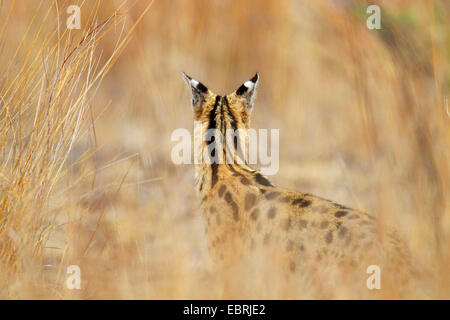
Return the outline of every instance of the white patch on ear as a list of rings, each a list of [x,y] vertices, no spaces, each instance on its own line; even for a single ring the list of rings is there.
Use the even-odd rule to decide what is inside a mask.
[[[251,109],[253,107],[256,96],[256,90],[258,83],[259,78],[257,74],[254,76],[256,77],[255,82],[253,80],[254,78],[245,82],[244,85],[244,86],[248,88],[246,94],[249,106],[250,106]]]
[[[254,82],[249,80],[248,82],[247,80],[244,84],[248,89],[248,91],[252,91],[255,87],[255,83]]]
[[[184,81],[192,88],[190,89],[194,89],[198,91],[198,93],[202,92],[205,93],[208,91],[207,87],[206,87],[200,82],[187,75],[183,72],[182,76],[183,76]]]
[[[235,92],[236,95],[246,100],[248,108],[252,108],[253,106],[256,95],[256,88],[258,84],[259,77],[260,76],[256,73],[251,79],[243,83]]]
[[[196,88],[198,87],[196,86],[200,83],[194,79],[191,79],[190,81],[190,85]]]
[[[183,72],[182,76],[184,80],[191,90],[192,94],[192,105],[194,106],[200,101],[204,100],[203,94],[207,88],[198,81],[192,78]]]

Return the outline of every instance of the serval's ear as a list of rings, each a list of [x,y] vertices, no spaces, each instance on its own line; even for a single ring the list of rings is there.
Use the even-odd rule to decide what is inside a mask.
[[[207,87],[200,82],[194,79],[183,72],[183,78],[191,90],[192,94],[192,104],[194,108],[199,107],[200,107],[203,102],[204,102],[209,90],[208,89]]]
[[[238,88],[235,92],[236,96],[243,98],[246,102],[248,107],[251,108],[253,107],[255,96],[256,98],[256,90],[259,78],[258,73],[256,73],[251,79],[247,81]]]

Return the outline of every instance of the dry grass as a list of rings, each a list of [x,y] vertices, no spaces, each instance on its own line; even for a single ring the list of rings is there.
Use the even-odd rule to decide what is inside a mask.
[[[449,114],[446,110],[450,85],[450,51],[449,4],[445,1],[381,1],[383,30],[373,31],[365,28],[365,1],[184,1],[126,2],[105,0],[97,2],[81,1],[82,30],[66,30],[66,7],[78,1],[1,1],[0,6],[0,268],[0,298],[221,298],[221,284],[208,259],[196,195],[193,189],[193,166],[175,166],[170,159],[170,133],[178,127],[193,128],[188,92],[181,78],[181,71],[187,72],[221,94],[229,93],[257,71],[262,75],[252,124],[256,128],[280,128],[280,172],[271,179],[280,186],[313,193],[371,213],[396,226],[408,244],[419,269],[418,286],[407,295],[412,298],[450,298],[448,266],[450,262],[449,171]],[[242,274],[242,297],[265,298],[312,298],[308,287],[285,286],[278,278],[262,282],[273,272],[258,264],[251,280]],[[67,290],[65,285],[67,265],[80,265],[82,272],[82,290]],[[354,297],[350,291],[338,291],[322,297]],[[390,297],[387,291],[376,297]]]

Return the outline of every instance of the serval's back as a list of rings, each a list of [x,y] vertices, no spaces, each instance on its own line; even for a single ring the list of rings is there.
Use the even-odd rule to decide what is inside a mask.
[[[393,286],[406,282],[408,277],[409,263],[408,250],[393,230],[382,226],[375,218],[367,214],[310,194],[292,191],[273,186],[271,182],[257,170],[252,169],[237,152],[239,146],[247,144],[245,136],[238,134],[231,140],[226,139],[228,130],[248,130],[258,82],[258,74],[243,84],[235,91],[229,95],[221,96],[212,92],[203,84],[184,74],[184,78],[192,92],[192,103],[194,119],[202,124],[202,129],[195,133],[202,142],[200,152],[207,155],[207,159],[196,165],[196,188],[199,196],[201,211],[205,227],[210,255],[220,270],[231,270],[257,251],[265,250],[271,256],[264,262],[278,264],[290,276],[316,277],[323,270],[337,270],[354,281],[361,281],[361,286],[367,289],[365,280],[368,276],[366,270],[369,265],[379,266],[384,272],[397,281]],[[211,137],[209,129],[218,130],[223,138]],[[230,164],[225,157],[231,149],[234,161]]]

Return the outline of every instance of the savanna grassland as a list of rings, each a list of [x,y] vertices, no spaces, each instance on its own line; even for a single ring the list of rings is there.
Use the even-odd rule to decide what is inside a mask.
[[[446,1],[375,1],[382,8],[382,30],[369,30],[366,26],[366,1],[211,0],[181,1],[37,1],[0,1],[0,298],[97,299],[101,298],[174,299],[221,298],[221,283],[209,259],[195,191],[193,165],[175,165],[171,160],[171,133],[178,128],[193,129],[190,94],[180,75],[183,71],[201,81],[218,94],[228,94],[258,71],[261,78],[252,122],[253,128],[280,128],[280,166],[278,174],[269,178],[277,185],[315,194],[367,212],[394,226],[410,248],[417,270],[415,288],[408,293],[407,298],[450,298],[449,96],[450,86],[450,3]],[[308,286],[287,286],[280,275],[259,265],[251,276],[235,274],[242,283],[242,295],[233,298],[355,298],[346,287],[319,297],[311,294]],[[81,290],[67,290],[66,283],[68,265],[79,265],[82,277]],[[81,6],[81,30],[66,28],[67,6]],[[390,297],[389,292],[381,290],[377,298]]]

